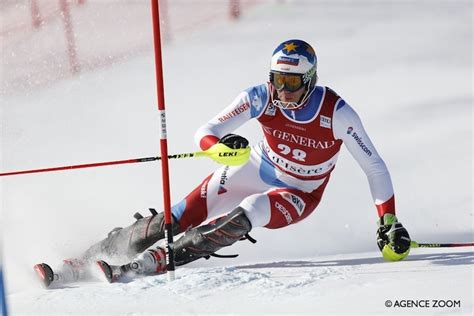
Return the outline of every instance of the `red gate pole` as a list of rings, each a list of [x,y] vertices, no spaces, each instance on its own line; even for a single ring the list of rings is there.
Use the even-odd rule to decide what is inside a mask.
[[[32,0],[30,1],[31,7],[32,25],[35,28],[39,28],[41,25],[42,21],[40,13],[38,6],[37,0]]]
[[[239,18],[240,14],[240,0],[230,0],[229,3],[229,15],[231,19],[235,20]]]
[[[63,21],[64,25],[67,44],[67,47],[71,73],[74,74],[78,73],[80,69],[79,64],[77,59],[77,55],[75,41],[73,28],[71,18],[69,5],[67,0],[59,0],[60,9],[61,17]]]
[[[170,281],[174,280],[175,276],[174,252],[171,215],[170,193],[168,157],[167,140],[165,106],[163,72],[162,61],[161,42],[160,29],[159,6],[158,0],[151,0],[153,26],[154,48],[157,90],[158,108],[160,116],[161,125],[160,134],[160,147],[162,159],[161,160],[164,207],[165,231],[167,268],[168,280]]]

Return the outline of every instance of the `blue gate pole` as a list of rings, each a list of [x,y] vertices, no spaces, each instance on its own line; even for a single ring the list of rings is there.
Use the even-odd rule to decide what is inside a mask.
[[[0,292],[1,310],[2,311],[1,315],[6,316],[7,316],[7,309],[5,295],[5,290],[3,278],[3,272],[1,264],[0,267]]]

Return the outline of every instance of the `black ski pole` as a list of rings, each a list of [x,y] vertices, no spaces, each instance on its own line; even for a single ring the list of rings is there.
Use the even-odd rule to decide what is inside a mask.
[[[3,176],[9,176],[35,173],[48,172],[78,169],[97,167],[115,165],[136,163],[154,161],[161,160],[161,157],[155,156],[156,157],[136,158],[123,160],[103,162],[83,164],[64,166],[30,170],[12,171],[8,172],[0,173],[0,177]],[[180,154],[168,155],[168,159],[175,159],[188,158],[198,156],[204,156],[203,152],[196,152],[192,153],[184,153]]]
[[[438,248],[457,247],[473,247],[474,243],[419,243],[415,241],[411,241],[411,247],[414,248]]]

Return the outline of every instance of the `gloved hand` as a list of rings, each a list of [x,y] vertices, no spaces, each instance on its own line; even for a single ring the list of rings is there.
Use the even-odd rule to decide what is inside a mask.
[[[386,214],[378,220],[379,227],[377,231],[377,242],[378,246],[381,251],[384,258],[389,261],[399,261],[404,259],[409,254],[411,241],[410,237],[407,231],[399,221],[398,223],[397,217],[392,214]]]
[[[247,139],[241,136],[234,134],[227,134],[220,139],[218,143],[220,143],[224,144],[230,148],[233,149],[242,149],[248,147],[249,143]]]
[[[204,150],[203,155],[207,156],[219,163],[224,165],[235,166],[241,165],[245,164],[248,160],[250,156],[251,148],[247,146],[249,144],[248,140],[241,136],[233,134],[227,134],[220,139],[218,143],[215,144],[205,151]]]

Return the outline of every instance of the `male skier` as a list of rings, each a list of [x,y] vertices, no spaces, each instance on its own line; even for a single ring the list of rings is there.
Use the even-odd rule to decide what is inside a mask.
[[[184,199],[172,207],[173,234],[185,233],[174,244],[175,264],[179,266],[204,257],[208,258],[222,248],[249,237],[248,232],[257,227],[278,229],[301,221],[313,212],[317,207],[336,164],[340,148],[343,143],[366,174],[371,192],[379,217],[377,233],[377,243],[385,259],[392,261],[402,260],[408,255],[410,248],[410,236],[395,215],[395,199],[389,171],[371,141],[354,109],[330,88],[317,85],[317,57],[312,47],[302,40],[292,39],[282,43],[274,50],[271,61],[269,82],[246,89],[225,109],[200,128],[195,135],[195,140],[202,150],[215,151],[248,148],[248,142],[244,137],[230,133],[249,120],[256,119],[261,125],[264,139],[244,153],[237,156],[214,157],[219,163],[226,164],[207,177]],[[47,264],[39,264],[34,267],[47,286],[54,280],[79,279],[84,262],[94,262],[102,257],[125,256],[129,262],[120,266],[110,266],[104,261],[97,261],[111,283],[126,273],[146,275],[166,272],[165,249],[156,243],[164,238],[164,215],[151,210],[153,215],[146,217],[136,214],[137,222],[127,227],[114,229],[105,239],[88,249],[81,259],[65,261],[64,266],[55,274]],[[211,222],[201,225],[214,217]]]

